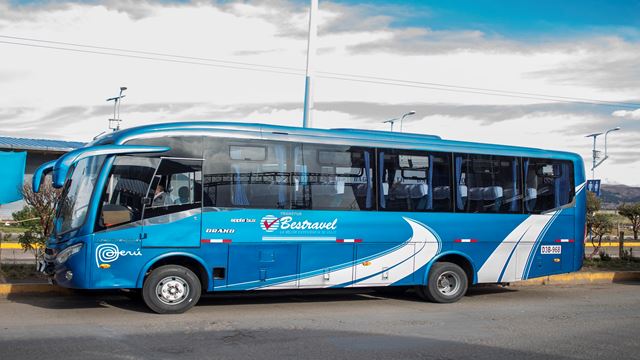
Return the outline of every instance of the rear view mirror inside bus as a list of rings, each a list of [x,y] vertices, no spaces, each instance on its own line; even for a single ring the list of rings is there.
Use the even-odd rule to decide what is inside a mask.
[[[561,170],[559,165],[557,164],[539,164],[536,169],[536,174],[541,177],[549,177],[558,178],[562,176]]]

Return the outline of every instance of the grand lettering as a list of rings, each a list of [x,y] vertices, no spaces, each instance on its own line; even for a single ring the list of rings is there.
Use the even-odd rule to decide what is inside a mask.
[[[285,216],[280,219],[280,229],[285,230],[337,230],[337,223],[338,219],[334,219],[333,221],[329,222],[311,222],[307,220],[301,221],[302,222],[292,220],[294,219],[290,216]]]

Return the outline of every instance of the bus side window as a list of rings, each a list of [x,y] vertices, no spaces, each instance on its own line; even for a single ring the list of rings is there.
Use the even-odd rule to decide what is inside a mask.
[[[119,156],[114,160],[109,178],[106,184],[102,197],[102,201],[100,213],[98,220],[97,229],[103,229],[123,225],[132,222],[141,220],[143,208],[143,201],[152,178],[159,161],[157,158],[153,158],[126,156]]]
[[[390,149],[381,149],[378,153],[379,162],[378,166],[380,195],[379,202],[379,209],[390,211],[451,211],[451,203],[452,193],[450,183],[450,155],[445,153]]]
[[[478,213],[521,213],[521,188],[520,159],[515,157],[468,154],[456,154],[455,159],[457,191],[456,206],[458,211]]]
[[[373,177],[374,153],[372,149],[362,148],[343,145],[337,146],[313,144],[295,144],[293,153],[295,170],[293,180],[294,184],[292,206],[297,209],[332,210],[371,210],[375,208]]]
[[[525,187],[524,200],[526,213],[539,213],[558,208],[569,203],[573,200],[574,195],[573,164],[569,161],[545,159],[541,159],[525,158],[523,162],[524,167]]]
[[[290,145],[285,142],[225,139],[218,141],[207,141],[205,146],[204,197],[206,207],[237,208],[290,209],[290,190],[293,185],[290,160]]]

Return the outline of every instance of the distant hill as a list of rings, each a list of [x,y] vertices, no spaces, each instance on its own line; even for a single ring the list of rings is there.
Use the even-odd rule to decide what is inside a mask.
[[[640,187],[634,187],[623,185],[614,185],[602,184],[601,191],[602,209],[614,209],[623,203],[640,202]]]

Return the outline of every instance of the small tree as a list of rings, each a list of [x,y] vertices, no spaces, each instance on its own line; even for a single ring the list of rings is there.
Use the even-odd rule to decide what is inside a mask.
[[[613,230],[614,224],[613,216],[610,214],[597,213],[592,215],[592,222],[591,226],[592,234],[591,242],[594,249],[590,257],[591,258],[598,253],[601,247],[602,237],[607,234],[608,234]]]
[[[631,221],[632,230],[634,235],[634,240],[638,240],[638,233],[640,229],[640,203],[636,203],[632,204],[623,204],[618,207],[618,212],[620,215],[625,217]]]
[[[27,230],[19,236],[18,240],[25,252],[31,250],[34,252],[35,262],[42,258],[45,244],[53,229],[53,221],[55,214],[55,207],[61,191],[54,189],[49,179],[42,183],[39,193],[34,193],[30,182],[25,183],[21,190],[26,204],[24,209],[13,214],[14,219],[22,221]]]
[[[591,240],[593,243],[593,236],[594,216],[597,211],[600,210],[601,202],[594,192],[587,191],[587,197],[586,212],[587,210],[586,219],[586,226],[587,234],[584,236],[592,235]]]

